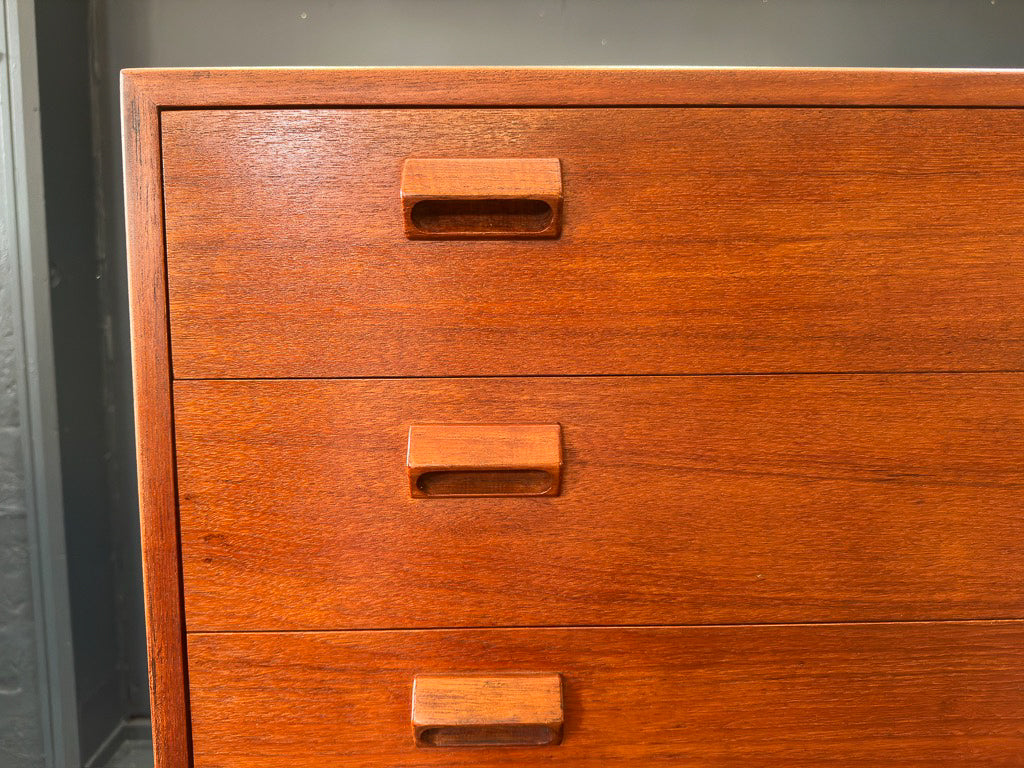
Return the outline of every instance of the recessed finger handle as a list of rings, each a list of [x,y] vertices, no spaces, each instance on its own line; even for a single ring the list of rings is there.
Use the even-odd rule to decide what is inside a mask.
[[[411,495],[418,498],[472,496],[553,496],[559,494],[562,468],[561,427],[557,424],[422,424],[410,426],[408,439],[407,468]]]
[[[564,716],[561,675],[551,673],[524,673],[495,675],[420,675],[414,679],[412,701],[412,724],[416,745],[422,747],[552,746],[562,741]]]
[[[400,191],[406,236],[413,239],[485,239],[552,238],[560,235],[563,197],[560,161],[556,158],[459,159],[413,158],[404,162]]]

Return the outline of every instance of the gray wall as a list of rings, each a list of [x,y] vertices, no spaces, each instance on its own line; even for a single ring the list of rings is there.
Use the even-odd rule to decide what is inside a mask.
[[[9,768],[60,766],[77,762],[77,740],[63,520],[49,300],[49,274],[46,248],[33,5],[15,0],[0,0],[0,765]]]
[[[147,711],[131,420],[117,88],[119,70],[128,67],[470,65],[712,65],[919,67],[1024,67],[1024,3],[1007,0],[625,0],[521,0],[94,0],[94,49],[95,143],[99,153],[97,251],[88,267],[68,263],[67,268],[94,269],[101,279],[87,321],[94,337],[82,342],[91,355],[105,353],[102,400],[114,408],[104,421],[109,486],[98,497],[111,506],[107,518],[99,510],[82,535],[83,557],[103,560],[103,552],[91,550],[92,537],[109,536],[107,555],[117,564],[116,587],[121,604],[122,663],[127,671],[125,706],[134,714]],[[95,358],[67,366],[86,370],[91,383]],[[102,472],[89,464],[82,488]],[[88,238],[87,223],[78,222],[83,238]],[[110,332],[110,343],[98,337]]]
[[[2,214],[13,204],[0,184],[0,764],[6,768],[35,768],[43,765],[43,738],[40,710],[39,670],[36,657],[37,631],[31,575],[27,505],[27,476],[22,450],[25,439],[19,378],[22,370],[19,348],[21,341],[16,331],[17,256],[10,247],[7,216]]]
[[[90,79],[90,3],[64,0],[35,0],[38,48],[47,232],[60,437],[77,697],[76,710],[80,724],[81,754],[88,758],[119,723],[130,706],[125,673],[128,646],[122,616],[133,616],[138,610],[120,611],[127,589],[134,599],[136,574],[120,570],[118,556],[130,546],[119,540],[119,524],[133,512],[117,504],[115,475],[120,465],[110,460],[113,456],[106,372],[114,373],[105,326],[115,302],[105,294],[101,260],[97,258],[97,214],[99,207],[95,184]]]

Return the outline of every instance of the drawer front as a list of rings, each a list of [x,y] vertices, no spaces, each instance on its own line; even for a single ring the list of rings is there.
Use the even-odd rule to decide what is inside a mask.
[[[1024,232],[1024,114],[1019,110],[953,109],[566,108],[562,109],[346,109],[174,110],[161,115],[168,281],[174,374],[179,378],[863,371],[1017,370],[1024,359],[1024,279],[1020,245]],[[564,195],[560,238],[538,240],[419,240],[406,237],[400,188],[406,158],[544,158],[560,160]],[[443,192],[458,195],[458,180],[446,179]]]
[[[188,630],[242,630],[843,621],[1020,617],[1024,608],[1024,373],[913,375],[643,377],[240,381],[178,381],[174,388],[184,595]],[[407,438],[411,424],[561,424],[562,462],[560,495],[511,498],[414,498],[407,471]],[[432,460],[443,465],[443,445]]]
[[[807,766],[1020,766],[1024,748],[1024,630],[1020,622],[964,623],[673,628],[414,631],[397,632],[193,634],[188,638],[194,768],[274,768],[460,766],[488,767],[583,766]],[[413,680],[418,675],[525,672],[560,672],[564,688],[564,734],[559,746],[417,748],[410,721]]]

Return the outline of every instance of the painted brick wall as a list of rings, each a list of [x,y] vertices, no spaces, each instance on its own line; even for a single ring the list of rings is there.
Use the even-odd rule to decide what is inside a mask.
[[[36,768],[44,764],[40,715],[40,691],[38,677],[30,563],[28,547],[28,521],[26,511],[26,473],[24,463],[18,381],[21,363],[18,351],[20,342],[15,333],[13,291],[16,285],[13,257],[7,250],[6,217],[0,215],[0,765],[4,768]],[[7,210],[3,190],[0,185],[0,211]]]

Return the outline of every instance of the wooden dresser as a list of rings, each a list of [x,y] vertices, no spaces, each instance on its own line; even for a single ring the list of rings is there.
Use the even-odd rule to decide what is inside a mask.
[[[136,409],[153,717],[158,768],[805,766],[1024,766],[1024,73],[998,71],[469,69],[134,70],[123,73],[125,157]]]

